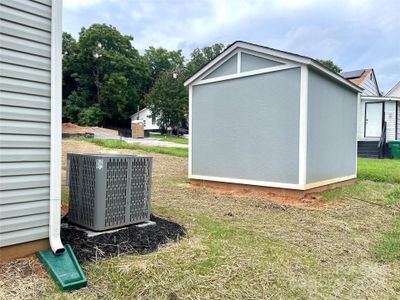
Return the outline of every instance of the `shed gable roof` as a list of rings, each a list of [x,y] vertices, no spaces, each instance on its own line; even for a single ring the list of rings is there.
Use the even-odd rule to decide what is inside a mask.
[[[246,50],[253,51],[269,55],[276,58],[310,66],[324,73],[333,79],[361,93],[362,88],[349,81],[338,74],[331,71],[322,65],[312,58],[297,54],[280,50],[279,50],[264,46],[241,41],[236,41],[230,45],[221,53],[219,55],[204,66],[184,83],[185,86],[189,85],[193,83],[201,77],[201,76],[223,60],[230,54],[238,48],[242,48]]]

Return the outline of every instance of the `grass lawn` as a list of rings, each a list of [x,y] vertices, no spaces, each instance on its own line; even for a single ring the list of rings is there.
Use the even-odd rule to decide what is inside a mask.
[[[364,158],[358,158],[358,178],[363,179],[384,182],[400,183],[400,160],[396,159],[384,159],[376,160]]]
[[[175,143],[182,144],[188,144],[188,139],[183,137],[177,136],[171,136],[160,134],[150,133],[150,137],[155,138],[156,138],[162,141]]]
[[[35,259],[17,261],[0,274],[0,298],[125,299],[353,299],[400,299],[400,208],[399,187],[396,170],[392,168],[391,161],[381,160],[361,160],[359,169],[360,179],[356,184],[324,193],[320,201],[299,206],[289,206],[250,194],[222,194],[207,189],[190,187],[186,178],[188,158],[154,153],[152,207],[154,214],[181,224],[187,229],[188,234],[177,243],[171,243],[150,254],[142,255],[122,255],[109,259],[82,264],[89,281],[88,287],[69,293],[60,293],[47,275],[36,272],[22,275],[21,269],[35,266]],[[146,153],[141,150],[106,148],[95,144],[74,140],[63,140],[63,164],[65,170],[65,152],[83,152]],[[379,176],[374,177],[372,167]]]

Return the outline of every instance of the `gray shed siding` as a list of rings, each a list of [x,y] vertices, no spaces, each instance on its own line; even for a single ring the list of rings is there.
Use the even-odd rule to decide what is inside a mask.
[[[204,79],[208,79],[222,76],[234,74],[237,72],[237,55],[238,54],[234,55],[224,63],[204,78]]]
[[[50,92],[51,64],[50,60],[51,48],[51,0],[32,1],[24,0],[9,0],[0,2],[0,180],[0,247],[44,238],[48,237],[49,206],[50,132]]]
[[[306,182],[310,183],[347,176],[355,175],[356,165],[357,116],[357,92],[336,83],[322,75],[309,69],[308,96],[308,115],[307,162],[307,171]]]
[[[283,65],[282,63],[267,59],[259,57],[260,56],[251,55],[246,53],[242,53],[241,56],[241,72],[245,72],[260,69],[278,66]]]
[[[192,174],[199,176],[210,176],[259,181],[289,183],[298,184],[299,148],[299,134],[300,68],[282,71],[194,86],[192,93],[192,132]]]

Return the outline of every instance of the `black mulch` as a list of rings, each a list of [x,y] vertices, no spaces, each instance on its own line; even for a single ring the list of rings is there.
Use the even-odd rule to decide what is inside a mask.
[[[85,261],[103,259],[123,254],[145,254],[151,252],[156,251],[160,245],[165,244],[171,241],[177,241],[186,234],[185,228],[178,224],[168,220],[152,215],[151,220],[157,224],[141,228],[136,226],[130,226],[129,228],[120,230],[116,232],[104,234],[88,238],[85,232],[72,228],[62,228],[61,232],[61,236],[63,243],[71,245],[78,260],[81,263]],[[63,218],[64,223],[67,218]]]

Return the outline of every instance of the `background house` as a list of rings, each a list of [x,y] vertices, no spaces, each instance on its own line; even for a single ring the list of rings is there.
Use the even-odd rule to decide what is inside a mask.
[[[136,120],[142,120],[144,124],[144,130],[148,132],[156,132],[160,130],[159,126],[157,124],[158,118],[152,118],[151,115],[151,111],[150,109],[146,107],[131,116],[131,122],[135,121]]]
[[[357,101],[360,88],[337,74],[330,71],[310,58],[244,42],[236,42],[184,83],[189,86],[189,176],[193,183],[211,185],[219,182],[259,186],[295,190],[307,190],[318,187],[327,188],[331,184],[356,178]]]
[[[346,72],[342,72],[341,75],[364,89],[361,95],[359,103],[358,112],[358,155],[362,157],[372,157],[376,158],[384,155],[387,141],[399,139],[399,127],[400,119],[398,115],[399,100],[393,95],[389,95],[381,96],[375,74],[373,69],[363,69]],[[380,138],[384,139],[383,143],[380,143]],[[396,87],[392,89],[395,91]]]
[[[400,97],[400,80],[397,84],[386,93],[385,97]]]
[[[61,1],[50,0],[26,1],[1,1],[0,6],[1,27],[0,34],[0,204],[0,260],[3,260],[28,254],[49,247],[48,235],[59,239],[61,167],[61,45],[62,27],[61,16],[62,12]]]

